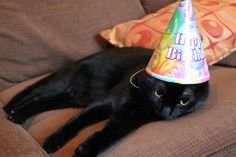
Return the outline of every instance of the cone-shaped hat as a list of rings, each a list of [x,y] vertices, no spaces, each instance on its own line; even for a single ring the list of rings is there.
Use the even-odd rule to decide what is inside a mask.
[[[206,60],[203,51],[202,43],[196,22],[195,18],[192,4],[191,0],[185,0],[181,1],[172,18],[166,31],[163,35],[161,40],[154,53],[147,67],[146,68],[146,72],[150,75],[154,77],[164,81],[182,84],[193,84],[202,83],[208,81],[210,77]]]

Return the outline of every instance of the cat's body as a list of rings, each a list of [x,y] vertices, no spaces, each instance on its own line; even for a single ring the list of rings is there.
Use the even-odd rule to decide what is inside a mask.
[[[73,137],[78,134],[81,129],[96,122],[106,119],[110,119],[105,128],[101,131],[96,133],[79,146],[75,152],[75,156],[82,157],[91,157],[95,156],[115,142],[137,128],[149,122],[166,119],[172,119],[195,110],[201,106],[208,96],[208,82],[192,85],[182,85],[161,81],[150,76],[143,70],[146,66],[151,57],[153,51],[142,48],[117,48],[105,51],[78,61],[70,66],[66,67],[31,86],[19,94],[4,108],[8,114],[11,121],[18,123],[22,123],[28,118],[35,114],[49,110],[71,107],[85,107],[84,110],[69,121],[53,134],[46,139],[43,146],[48,152],[54,152],[60,148]]]

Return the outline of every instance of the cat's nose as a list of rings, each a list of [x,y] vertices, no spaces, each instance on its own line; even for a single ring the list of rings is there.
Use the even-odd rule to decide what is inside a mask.
[[[163,107],[163,108],[160,114],[160,117],[165,120],[169,120],[173,119],[171,115],[171,108],[169,107]]]
[[[161,115],[168,116],[169,115],[171,110],[170,107],[163,107],[162,112],[161,110]]]

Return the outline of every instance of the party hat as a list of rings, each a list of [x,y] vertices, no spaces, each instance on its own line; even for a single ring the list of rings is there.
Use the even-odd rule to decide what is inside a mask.
[[[191,0],[184,0],[181,1],[172,18],[166,31],[163,35],[147,67],[146,68],[146,72],[150,75],[154,77],[164,81],[182,84],[196,84],[205,82],[209,80],[210,78],[208,67],[203,51],[202,43],[196,22],[193,8]]]

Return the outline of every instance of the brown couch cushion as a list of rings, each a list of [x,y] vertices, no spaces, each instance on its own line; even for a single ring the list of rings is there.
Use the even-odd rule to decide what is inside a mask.
[[[120,22],[141,17],[145,14],[140,2],[136,0],[102,0],[102,4],[100,0],[72,0],[68,1],[62,0],[44,0],[40,1],[24,0],[1,0],[0,3],[0,82],[0,91],[13,84],[54,70],[60,67],[63,63],[83,57],[96,52],[105,46],[96,35],[102,30]]]
[[[148,124],[135,131],[119,142],[114,146],[106,151],[101,156],[123,157],[142,156],[158,156],[162,157],[169,156],[189,156],[190,154],[194,157],[211,155],[212,156],[216,156],[219,154],[224,154],[225,156],[232,157],[236,152],[236,148],[231,145],[236,143],[236,123],[236,108],[235,95],[234,93],[236,89],[235,83],[236,77],[236,69],[230,68],[215,67],[211,69],[211,81],[212,91],[209,99],[204,107],[198,111],[173,121],[157,122]],[[52,111],[44,113],[30,119],[24,126],[27,130],[36,140],[40,144],[42,144],[43,140],[66,121],[72,117],[80,111],[80,109],[66,109],[62,110]],[[85,130],[61,149],[52,155],[56,157],[70,157],[77,145],[86,139],[92,133],[103,128],[105,122],[101,122]],[[23,83],[8,90],[0,94],[3,102],[7,103],[13,95],[25,86],[27,85]],[[26,83],[29,84],[33,82],[33,81]]]

